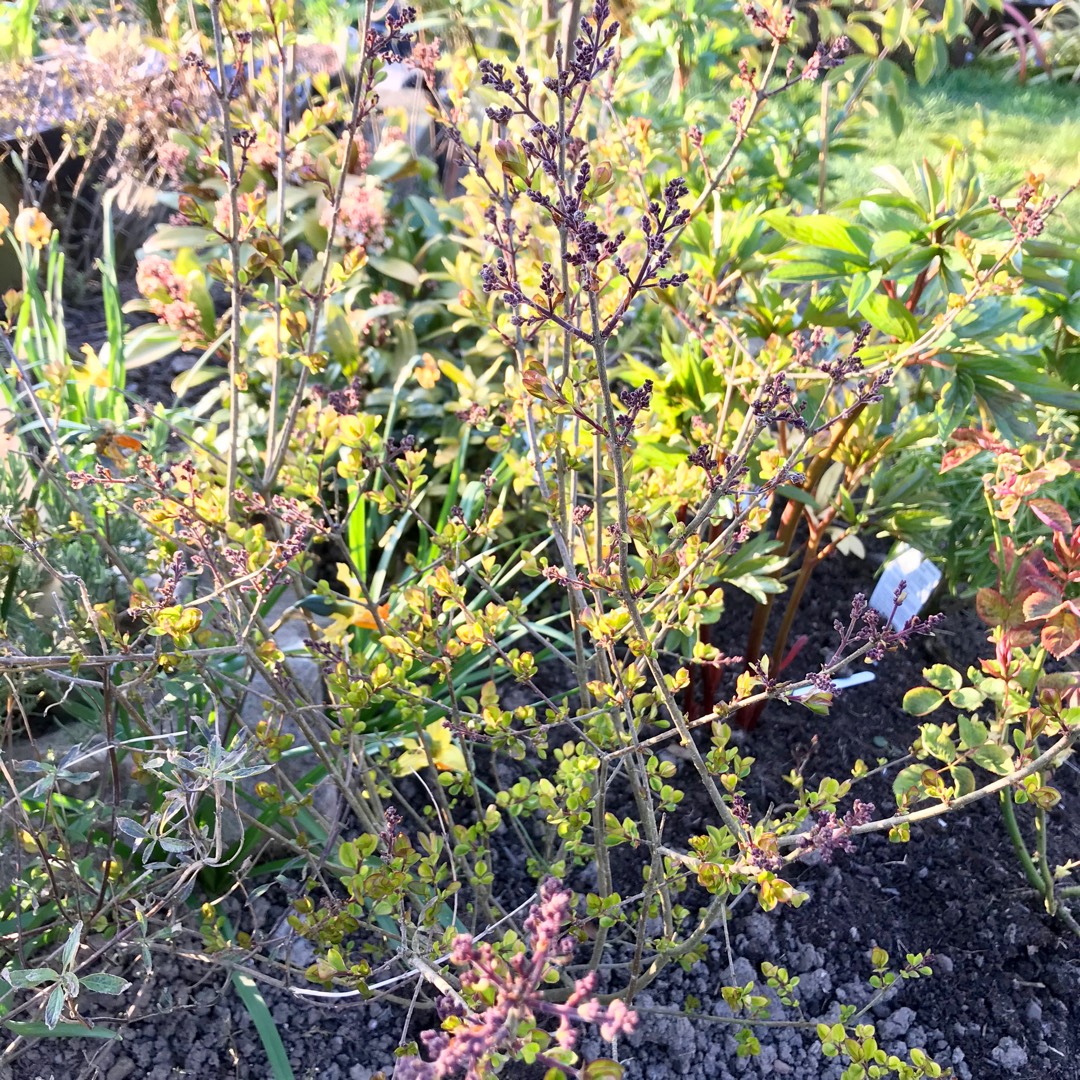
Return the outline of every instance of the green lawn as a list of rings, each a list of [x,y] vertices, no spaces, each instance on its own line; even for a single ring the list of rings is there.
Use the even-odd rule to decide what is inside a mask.
[[[1053,191],[1059,191],[1080,179],[1080,84],[1042,83],[1021,85],[1001,74],[974,67],[950,72],[923,88],[912,84],[904,110],[905,128],[898,140],[884,117],[869,121],[865,148],[849,159],[836,161],[832,169],[831,199],[838,201],[853,197],[880,183],[871,171],[878,164],[891,163],[910,175],[911,166],[927,156],[932,162],[940,158],[944,149],[934,141],[955,135],[976,152],[976,160],[988,192],[1005,196],[1030,172],[1044,174]],[[1076,192],[1061,210],[1073,230],[1080,231],[1080,191]]]

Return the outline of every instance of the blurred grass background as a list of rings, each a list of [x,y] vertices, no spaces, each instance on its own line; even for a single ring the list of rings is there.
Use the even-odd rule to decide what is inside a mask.
[[[861,194],[881,184],[871,171],[880,164],[894,164],[910,178],[912,166],[925,157],[937,161],[954,138],[974,153],[988,192],[1002,196],[1010,194],[1029,172],[1043,173],[1052,191],[1059,192],[1080,179],[1080,83],[1041,81],[1022,85],[992,69],[974,67],[950,71],[923,88],[912,83],[904,106],[905,128],[897,139],[884,115],[866,122],[864,150],[852,157],[833,161],[830,170],[834,178],[830,192],[833,204]],[[1066,201],[1054,231],[1080,237],[1080,191]]]

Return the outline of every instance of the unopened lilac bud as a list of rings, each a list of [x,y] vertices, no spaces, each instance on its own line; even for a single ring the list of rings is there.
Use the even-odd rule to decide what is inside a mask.
[[[610,190],[615,184],[613,170],[610,162],[604,161],[595,166],[592,171],[591,182],[588,188],[588,195],[592,198],[598,198]]]
[[[499,139],[494,144],[493,148],[497,159],[500,163],[504,174],[529,182],[529,169],[527,160],[521,149],[508,139]]]
[[[629,533],[633,539],[647,544],[652,539],[652,530],[647,517],[640,513],[633,513],[628,516],[627,522]]]
[[[1054,717],[1061,711],[1062,704],[1060,694],[1053,688],[1047,687],[1040,690],[1038,697],[1038,708],[1044,715]]]

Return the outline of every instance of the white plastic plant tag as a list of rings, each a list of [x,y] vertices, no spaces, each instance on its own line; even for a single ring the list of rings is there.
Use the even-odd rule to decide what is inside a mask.
[[[918,550],[907,545],[901,545],[898,555],[886,564],[870,599],[870,605],[887,618],[893,610],[894,596],[901,581],[906,581],[905,596],[890,623],[891,628],[899,629],[912,617],[920,613],[941,579],[941,571]]]

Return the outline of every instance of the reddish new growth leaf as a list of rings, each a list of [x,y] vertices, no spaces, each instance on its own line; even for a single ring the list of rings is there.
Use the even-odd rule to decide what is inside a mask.
[[[999,626],[1008,631],[1012,646],[1025,647],[1037,638],[1051,656],[1059,660],[1080,648],[1080,596],[1074,586],[1080,584],[1080,525],[1074,528],[1070,515],[1065,507],[1050,498],[1029,499],[1028,505],[1037,518],[1051,529],[1053,559],[1037,547],[1030,549],[1016,562],[1017,554],[1011,544],[1004,549],[998,589],[980,588],[976,598],[977,613],[988,625]]]
[[[979,588],[976,597],[976,611],[981,620],[989,626],[999,626],[1006,630],[1015,630],[1023,626],[1026,620],[1023,611],[1023,600],[1008,599],[997,589],[989,587]]]
[[[1005,444],[995,439],[987,432],[981,429],[963,428],[955,430],[951,437],[958,445],[949,449],[943,456],[939,472],[943,474],[959,466],[982,451],[987,451],[996,455],[1001,453],[1008,452],[1010,448]]]
[[[1044,625],[1040,637],[1041,643],[1051,655],[1058,659],[1068,656],[1080,647],[1080,610],[1075,603],[1068,602]]]
[[[1071,518],[1068,512],[1063,506],[1051,499],[1045,498],[1035,498],[1028,501],[1028,506],[1039,520],[1051,528],[1055,534],[1060,533],[1068,533],[1072,531],[1072,525]]]

